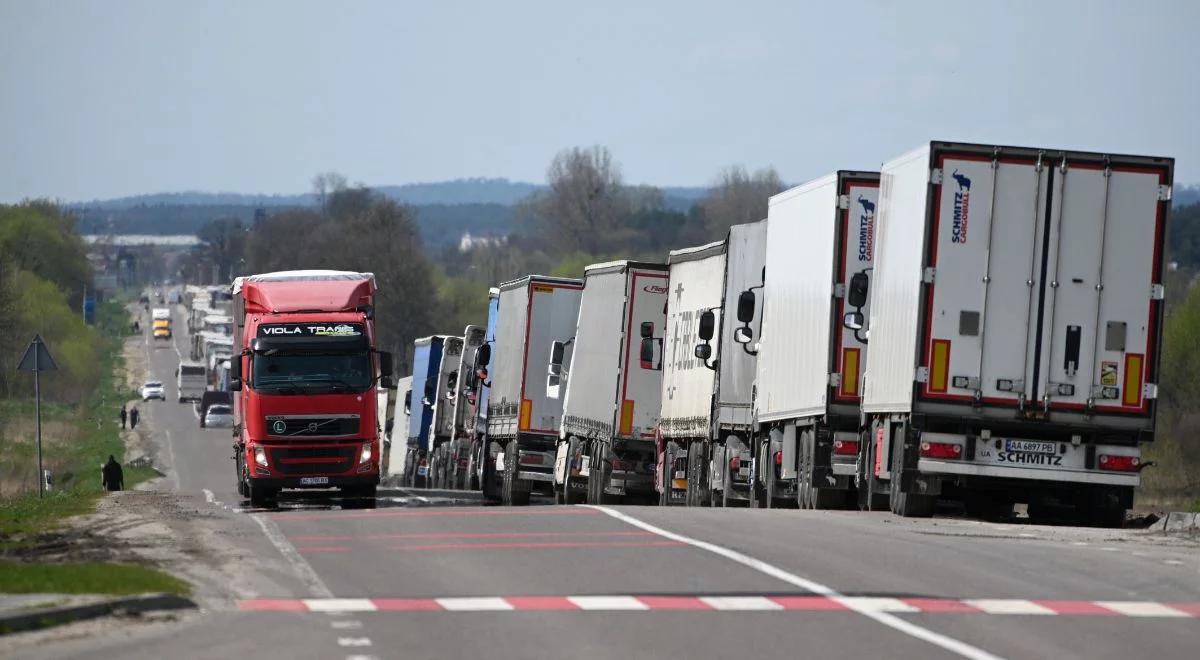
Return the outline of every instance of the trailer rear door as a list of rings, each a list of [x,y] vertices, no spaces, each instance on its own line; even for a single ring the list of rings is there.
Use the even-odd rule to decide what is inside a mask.
[[[1153,380],[1161,300],[1161,251],[1170,172],[1168,166],[1124,165],[1090,159],[1033,155],[1011,156],[945,151],[934,153],[932,234],[924,277],[928,284],[922,363],[927,369],[920,391],[924,399],[976,402],[984,405],[1021,406],[1031,410],[1082,410],[1090,404],[1096,412],[1145,415],[1150,411],[1144,387]]]

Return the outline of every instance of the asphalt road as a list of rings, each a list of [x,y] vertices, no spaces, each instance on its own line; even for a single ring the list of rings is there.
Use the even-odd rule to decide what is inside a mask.
[[[145,404],[170,470],[160,484],[245,532],[236,537],[268,566],[181,622],[132,627],[28,650],[29,657],[326,658],[648,658],[809,657],[980,658],[1195,658],[1200,638],[1200,559],[1196,546],[1138,531],[986,523],[957,518],[906,520],[880,513],[540,506],[517,509],[471,505],[475,494],[384,490],[375,509],[352,508],[337,498],[286,497],[276,510],[249,510],[235,493],[228,430],[200,429],[190,406],[174,403],[175,350],[149,346],[154,373],[168,384],[168,402]]]

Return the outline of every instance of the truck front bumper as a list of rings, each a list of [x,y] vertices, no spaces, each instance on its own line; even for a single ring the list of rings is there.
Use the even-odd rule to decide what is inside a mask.
[[[368,486],[379,484],[380,479],[378,474],[369,474],[365,475],[343,476],[316,476],[318,475],[287,477],[251,477],[251,482],[257,487],[273,489],[319,489]],[[322,480],[326,480],[325,483],[314,483],[314,480]]]

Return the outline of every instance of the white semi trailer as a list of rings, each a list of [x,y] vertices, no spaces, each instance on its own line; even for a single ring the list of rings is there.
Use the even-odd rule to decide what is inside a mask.
[[[495,360],[481,366],[489,369],[490,386],[487,422],[487,448],[483,462],[482,488],[486,498],[499,500],[507,505],[526,505],[535,486],[548,493],[552,490],[554,459],[561,421],[562,399],[550,396],[547,375],[553,342],[566,342],[576,333],[582,280],[531,275],[500,285],[498,305],[499,313],[494,348]]]
[[[1139,481],[1141,444],[1153,440],[1163,308],[1162,270],[1165,228],[1172,183],[1173,159],[933,142],[883,165],[880,193],[876,267],[870,285],[869,340],[864,387],[858,487],[903,516],[931,515],[937,497],[963,500],[969,512],[995,516],[1010,512],[1014,503],[1028,503],[1032,516],[1055,505],[1070,505],[1088,524],[1120,525]],[[845,321],[852,330],[863,324],[863,313],[850,310]]]
[[[713,347],[710,361],[717,364],[707,435],[689,440],[687,448],[686,503],[690,506],[727,504],[732,501],[750,500],[751,439],[754,431],[752,406],[757,356],[753,351],[735,341],[735,335],[740,328],[750,336],[757,336],[759,325],[757,318],[750,319],[744,328],[733,313],[724,313],[738,302],[741,291],[761,289],[764,271],[767,227],[764,221],[732,226],[727,236],[721,309],[702,313],[702,322],[708,327],[703,314],[713,315],[711,324],[717,328],[717,337],[698,341]]]
[[[689,447],[710,437],[717,364],[713,360],[711,345],[705,343],[715,337],[716,317],[721,311],[726,258],[726,241],[719,241],[705,245],[673,251],[668,255],[669,285],[666,325],[662,353],[663,365],[661,407],[659,425],[657,483],[660,505],[685,503],[688,485]]]
[[[585,271],[576,330],[572,338],[554,345],[547,378],[563,391],[564,407],[555,462],[555,493],[560,504],[587,501],[596,505],[614,498],[656,499],[655,478],[656,453],[655,440],[661,398],[661,352],[668,284],[667,265],[620,261],[589,266]]]
[[[880,175],[876,172],[840,171],[773,196],[769,202],[765,285],[757,292],[747,289],[739,298],[737,317],[747,323],[759,312],[762,326],[756,349],[758,353],[754,415],[757,425],[754,448],[755,502],[769,507],[792,499],[802,508],[831,508],[851,505],[858,449],[860,374],[867,347],[863,334],[841,327],[848,296],[862,309],[874,255],[875,216]],[[738,338],[750,345],[753,333],[743,330]]]

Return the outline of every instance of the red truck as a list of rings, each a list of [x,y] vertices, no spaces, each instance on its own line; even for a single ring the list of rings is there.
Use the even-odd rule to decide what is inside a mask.
[[[237,278],[233,283],[235,332],[235,355],[230,368],[231,390],[235,391],[234,429],[238,492],[256,506],[271,501],[282,488],[339,488],[346,496],[373,498],[380,479],[381,444],[376,411],[378,388],[392,388],[392,354],[376,350],[374,323],[375,280],[373,274],[323,270],[278,272]]]

